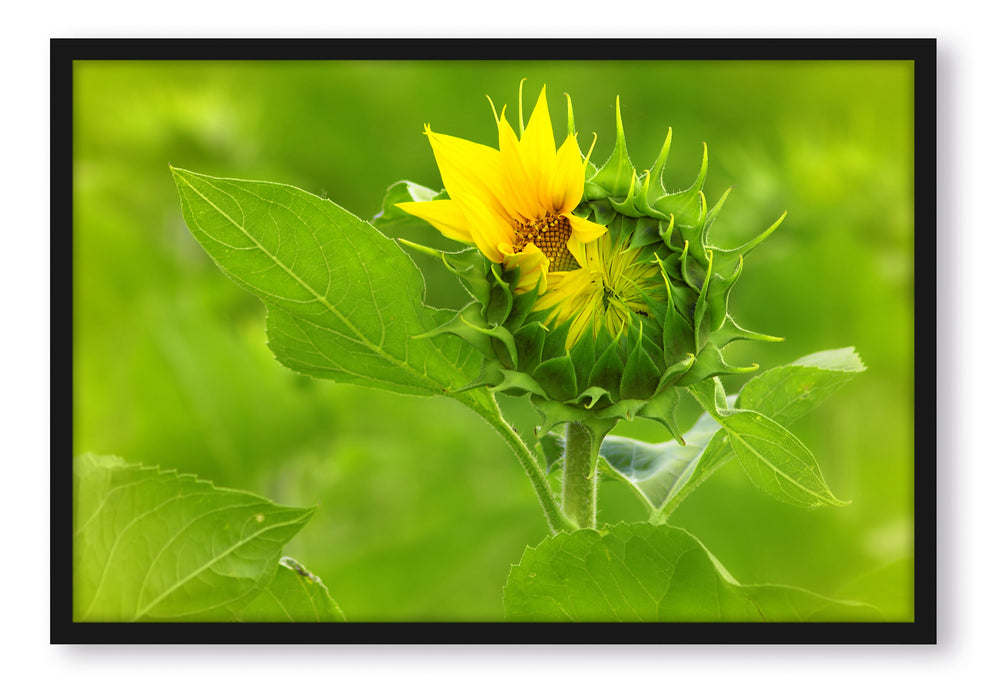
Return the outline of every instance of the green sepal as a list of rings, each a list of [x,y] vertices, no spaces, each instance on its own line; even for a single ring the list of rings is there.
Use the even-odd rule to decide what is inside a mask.
[[[620,213],[609,227],[607,234],[611,239],[615,248],[624,248],[629,246],[628,241],[634,232],[637,218],[625,215]]]
[[[521,396],[529,394],[543,397],[549,399],[546,393],[541,386],[530,374],[507,369],[505,368],[499,368],[501,375],[501,381],[491,387],[493,391],[506,393],[511,396]]]
[[[705,347],[701,349],[691,369],[677,380],[677,385],[686,386],[719,376],[751,373],[756,371],[760,366],[755,363],[749,367],[737,367],[728,365],[725,361],[719,348],[709,342]]]
[[[668,126],[668,131],[663,145],[657,159],[648,173],[648,187],[643,188],[648,190],[647,197],[647,201],[653,202],[667,194],[664,188],[662,178],[663,173],[670,149],[672,137],[672,128]]]
[[[545,399],[533,393],[530,398],[533,406],[542,417],[542,422],[537,431],[537,438],[541,439],[548,435],[552,429],[561,424],[569,422],[583,422],[593,415],[592,411],[582,407],[563,403],[553,400]]]
[[[488,388],[494,387],[503,381],[503,372],[507,371],[497,359],[486,359],[483,363],[477,376],[470,382],[451,391],[450,394],[453,395],[462,393],[483,387]]]
[[[518,370],[525,372],[530,372],[540,363],[547,332],[546,327],[538,322],[532,322],[524,325],[515,331],[514,335],[519,359]]]
[[[485,275],[489,265],[477,249],[471,248],[456,252],[442,251],[397,237],[396,241],[402,245],[439,260],[443,263],[445,267],[457,276],[470,294],[483,305],[489,304],[490,286]]]
[[[685,441],[681,432],[677,425],[674,412],[679,402],[680,394],[674,387],[659,392],[644,403],[638,414],[640,416],[661,423],[679,444],[684,445]]]
[[[637,214],[633,216],[619,214],[614,222],[609,226],[609,232],[616,247],[630,249],[662,246],[661,225],[668,218],[662,215],[658,218]]]
[[[518,353],[513,334],[506,327],[499,325],[488,325],[479,305],[471,305],[461,312],[460,317],[464,325],[490,337],[497,356],[505,363],[507,358],[509,365],[513,368],[518,367]],[[508,357],[503,356],[502,349],[507,353]]]
[[[708,164],[707,144],[703,144],[703,153],[701,166],[695,181],[688,189],[678,192],[661,196],[651,203],[652,208],[660,212],[675,216],[679,221],[682,228],[686,226],[700,226],[704,220],[701,207],[700,197],[707,174]]]
[[[599,400],[603,397],[609,396],[608,391],[602,387],[598,386],[590,386],[578,395],[575,402],[587,409],[593,409]]]
[[[533,378],[538,382],[552,398],[563,401],[571,400],[579,393],[573,364],[567,355],[544,361],[533,370]]]
[[[593,385],[591,379],[596,357],[596,340],[593,333],[585,333],[576,341],[574,345],[567,353],[574,368],[578,391],[583,387],[589,387]]]
[[[586,180],[583,195],[582,202],[591,204],[597,201],[600,205],[611,207],[607,200],[610,193],[603,187],[599,184]]]
[[[697,293],[702,294],[702,289],[710,275],[711,269],[711,260],[709,255],[708,265],[704,265],[687,252],[691,244],[686,241],[680,257],[680,268],[682,279]]]
[[[611,406],[595,412],[596,417],[603,420],[616,420],[623,419],[631,421],[635,418],[646,403],[646,401],[637,399],[626,399],[615,403]]]
[[[607,198],[607,193],[602,190],[599,196],[593,200],[586,202],[595,223],[606,226],[610,225],[617,215],[617,213]],[[589,187],[594,187],[600,190],[599,187],[586,183],[586,195]]]
[[[542,423],[537,432],[537,437],[541,439],[550,433],[557,425],[570,422],[581,422],[587,424],[607,425],[619,420],[631,420],[639,416],[659,422],[665,426],[677,440],[684,441],[674,419],[674,410],[679,400],[678,390],[671,388],[646,400],[636,399],[625,399],[600,408],[588,408],[597,405],[598,398],[605,396],[601,387],[592,387],[581,394],[576,402],[564,402],[547,398],[532,392],[530,398],[532,404],[542,417]]]
[[[502,271],[499,265],[491,264],[489,268],[489,285],[491,292],[490,298],[484,310],[484,315],[488,323],[500,326],[507,320],[515,302],[514,285],[505,279],[503,275],[511,279],[518,276],[518,270]]]
[[[691,369],[696,361],[696,356],[693,354],[689,354],[685,359],[673,364],[668,367],[661,377],[658,383],[658,392],[662,392]]]
[[[727,277],[714,272],[708,283],[708,289],[705,299],[710,314],[710,327],[713,332],[721,328],[727,316],[728,296],[730,291],[740,276],[743,265],[743,258],[740,254],[736,260],[736,265]],[[713,256],[713,268],[715,259],[714,251],[710,251]],[[732,257],[722,258],[727,262]]]
[[[703,192],[699,192],[697,196],[698,204],[697,223],[687,223],[686,225],[682,216],[680,223],[680,232],[685,242],[685,248],[686,252],[690,243],[690,254],[699,262],[703,264],[705,260],[704,256],[705,246],[703,241],[704,237],[704,220],[707,214],[707,200]]]
[[[535,287],[533,290],[520,294],[515,294],[511,300],[512,304],[509,315],[505,320],[503,325],[513,332],[517,331],[521,327],[526,324],[536,321],[543,321],[547,312],[542,312],[532,313],[532,307],[539,296],[538,291]]]
[[[543,350],[541,357],[541,361],[561,357],[567,354],[566,345],[566,338],[573,320],[569,319],[560,325],[553,325],[547,333],[544,341]]]
[[[635,179],[635,169],[628,154],[621,117],[620,102],[618,95],[616,101],[616,142],[612,153],[604,165],[589,182],[593,185],[597,185],[611,196],[618,196],[627,192],[630,181]]]
[[[662,242],[661,233],[661,224],[657,219],[648,217],[642,217],[635,219],[634,227],[628,241],[628,247],[633,249],[649,246],[658,245]]]
[[[640,184],[634,172],[630,179],[628,187],[624,198],[620,200],[614,197],[610,198],[613,208],[619,213],[629,217],[636,217],[640,216],[642,212],[637,208],[637,194]]]
[[[671,214],[666,230],[661,225],[660,230],[661,238],[667,247],[671,251],[683,249],[684,244],[683,238],[675,228],[675,217]]]
[[[705,251],[708,258],[708,266],[706,275],[695,308],[694,318],[695,336],[695,343],[696,351],[700,352],[708,340],[709,333],[711,326],[711,315],[706,313],[708,306],[707,300],[709,292],[712,273],[712,269],[713,251]]]
[[[656,367],[659,375],[665,373],[667,369],[667,365],[664,359],[662,347],[662,329],[659,324],[653,319],[644,319],[640,316],[636,317],[643,320],[643,334],[642,338],[643,350],[650,358],[653,363]]]
[[[532,396],[530,401],[543,418],[543,424],[538,428],[537,437],[541,438],[549,434],[552,429],[558,425],[570,422],[581,422],[587,425],[604,425],[613,424],[621,419],[632,420],[645,405],[647,401],[631,399],[622,401],[601,409],[587,409],[581,404],[574,404],[551,400],[546,400],[536,396]]]
[[[628,354],[620,384],[619,396],[623,399],[646,399],[652,396],[657,387],[660,375],[660,370],[643,349],[643,335],[642,324],[639,324],[634,343]]]
[[[726,315],[724,324],[716,331],[713,331],[709,337],[709,342],[719,347],[725,347],[728,343],[739,340],[745,340],[769,342],[782,342],[784,338],[763,334],[745,329],[739,326],[731,316]]]
[[[645,171],[642,182],[640,183],[633,203],[636,211],[642,216],[660,219],[668,220],[669,216],[663,212],[654,209],[651,205],[652,198],[649,192],[654,188],[651,181],[652,176],[650,171]]]
[[[786,210],[774,223],[763,232],[747,243],[737,248],[727,251],[721,251],[743,256],[747,255],[774,232],[781,224],[787,215]]]
[[[624,367],[623,361],[619,354],[619,347],[622,336],[611,338],[608,343],[605,337],[601,339],[598,345],[599,349],[607,342],[604,351],[600,350],[596,361],[591,371],[589,382],[590,386],[600,386],[608,392],[613,401],[617,401],[620,397],[620,388]]]
[[[693,313],[697,299],[697,292],[686,285],[676,283],[684,281],[680,278],[681,273],[680,256],[674,253],[665,258],[655,257],[654,261],[658,263],[662,269],[661,272],[669,284],[668,290],[668,308],[672,304],[677,312],[687,321],[693,318]]]
[[[438,325],[430,330],[412,337],[413,340],[430,338],[445,334],[451,334],[461,338],[484,355],[492,359],[499,359],[492,341],[497,338],[504,346],[510,357],[516,357],[515,344],[511,334],[502,327],[486,328],[482,314],[479,303],[472,303],[459,312],[454,312],[449,320]]]
[[[674,365],[681,361],[688,355],[694,353],[694,329],[676,308],[677,304],[670,278],[663,264],[661,262],[660,269],[667,288],[668,300],[664,324],[664,359],[668,366]]]
[[[729,187],[723,194],[716,204],[706,215],[702,233],[702,242],[704,246],[708,247],[708,233],[722,207],[733,188]]]

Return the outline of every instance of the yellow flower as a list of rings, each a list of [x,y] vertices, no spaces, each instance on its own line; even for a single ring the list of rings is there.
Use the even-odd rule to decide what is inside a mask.
[[[569,319],[573,319],[564,345],[568,351],[590,328],[597,338],[603,326],[614,337],[623,333],[633,320],[633,314],[649,314],[649,308],[644,300],[645,295],[656,296],[666,294],[658,264],[642,261],[640,250],[620,247],[613,242],[611,236],[607,235],[586,244],[574,245],[571,249],[579,267],[572,271],[549,273],[549,290],[536,301],[533,310],[551,309],[548,320],[560,325]]]
[[[504,107],[498,121],[499,149],[437,133],[425,126],[449,200],[398,204],[403,210],[427,221],[447,237],[474,245],[490,260],[508,269],[519,268],[520,277],[515,290],[520,293],[537,288],[541,294],[546,288],[548,274],[575,268],[577,264],[572,251],[576,243],[589,243],[605,233],[606,227],[574,215],[573,210],[582,200],[587,160],[582,159],[574,134],[569,134],[558,150],[555,144],[544,87],[527,124],[518,138],[506,119]]]

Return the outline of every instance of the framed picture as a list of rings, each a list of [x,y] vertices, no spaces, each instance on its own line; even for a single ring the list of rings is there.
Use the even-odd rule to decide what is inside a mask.
[[[52,459],[52,642],[549,643],[935,643],[934,437],[914,426],[934,420],[934,310],[934,260],[915,251],[934,240],[935,40],[827,41],[208,41],[52,40],[52,237],[72,240],[72,257],[52,261],[73,279],[72,317],[54,320],[72,402]]]

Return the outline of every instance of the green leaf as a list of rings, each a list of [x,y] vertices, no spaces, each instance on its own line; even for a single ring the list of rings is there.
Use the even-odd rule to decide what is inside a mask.
[[[238,621],[257,622],[345,622],[344,614],[330,596],[323,582],[290,557],[282,557],[275,579],[237,615]]]
[[[427,202],[436,199],[440,194],[434,190],[410,181],[404,180],[395,183],[388,188],[384,197],[382,210],[372,218],[376,226],[406,220],[414,220],[416,218],[394,205],[399,203],[412,202]]]
[[[735,401],[735,407],[757,411],[783,426],[787,426],[820,404],[859,373],[866,370],[852,347],[819,352],[798,359],[786,365],[772,369],[752,379],[744,385]],[[667,515],[719,468],[736,458],[726,432],[721,430],[712,439],[695,466],[690,479],[679,493],[670,495],[666,509]]]
[[[691,393],[724,429],[734,453],[753,483],[770,495],[784,502],[807,507],[846,504],[833,495],[826,484],[814,456],[802,442],[782,426],[764,415],[752,411],[723,408],[725,401],[720,382],[716,379],[690,387]]]
[[[721,467],[735,459],[734,453],[724,430],[719,430],[712,438],[693,464],[686,482],[682,480],[678,481],[679,490],[670,492],[663,506],[662,514],[654,515],[655,519],[664,519],[698,487],[710,476]],[[706,413],[699,418],[699,422],[710,416]]]
[[[824,351],[803,357],[789,364],[769,370],[749,381],[740,391],[736,404],[736,408],[752,410],[765,415],[782,425],[787,426],[822,403],[836,391],[866,369],[853,347]]]
[[[504,591],[504,605],[508,621],[601,622],[701,622],[850,620],[877,619],[876,609],[856,602],[831,599],[799,588],[773,585],[741,585],[696,538],[679,528],[641,524],[621,524],[606,531],[580,530],[547,538],[535,548],[527,547],[519,564],[512,566]]]
[[[754,484],[779,500],[801,506],[842,505],[848,503],[835,498],[826,484],[814,456],[798,438],[777,423],[759,413],[748,411],[735,411],[721,419],[735,455]]]
[[[684,445],[672,440],[657,444],[650,444],[624,437],[608,435],[603,442],[600,454],[616,472],[615,476],[631,485],[654,510],[662,511],[670,501],[690,479],[701,454],[720,427],[708,414],[703,414],[692,428],[684,434]]]
[[[423,305],[424,283],[419,269],[399,246],[367,223],[329,201],[287,185],[210,177],[172,168],[186,223],[201,245],[228,276],[261,299],[268,308],[269,343],[278,360],[291,369],[317,377],[419,395],[442,394],[466,385],[477,374],[481,357],[455,337],[416,338],[437,326],[443,313]]]
[[[251,493],[218,488],[193,476],[123,462],[120,458],[86,455],[75,460],[73,476],[74,505],[73,570],[74,619],[78,621],[229,621],[269,584],[275,576],[282,548],[313,515],[315,509],[282,507]]]
[[[626,438],[607,436],[602,447],[602,454],[614,471],[612,475],[630,485],[653,510],[650,518],[655,522],[662,521],[696,488],[713,473],[736,457],[734,446],[726,432],[706,412],[685,436],[685,445],[670,441],[653,445]],[[865,368],[852,347],[819,352],[766,372],[748,382],[735,400],[735,407],[757,412],[785,427],[823,402]],[[766,476],[749,449],[745,464],[755,470],[757,480]],[[737,431],[752,432],[752,419],[734,419]],[[811,454],[784,436],[783,440],[807,460]],[[766,437],[776,428],[757,425],[757,434]],[[809,505],[807,497],[789,496],[783,500]],[[825,503],[840,503],[827,497]],[[820,475],[815,465],[811,471]],[[760,439],[750,436],[750,442]]]

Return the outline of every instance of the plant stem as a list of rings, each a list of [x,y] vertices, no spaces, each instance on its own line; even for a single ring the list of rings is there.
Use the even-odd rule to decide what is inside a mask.
[[[600,425],[581,422],[571,422],[566,425],[562,503],[564,515],[575,521],[579,528],[595,528],[597,507],[597,467],[599,451],[604,437],[614,424],[613,420],[607,424]]]
[[[552,489],[544,471],[529,448],[509,423],[504,418],[493,396],[490,404],[483,408],[475,402],[462,399],[462,402],[480,415],[497,431],[508,444],[519,461],[531,482],[547,519],[551,534],[563,531],[571,532],[577,529],[576,523],[563,512],[554,497]]]

